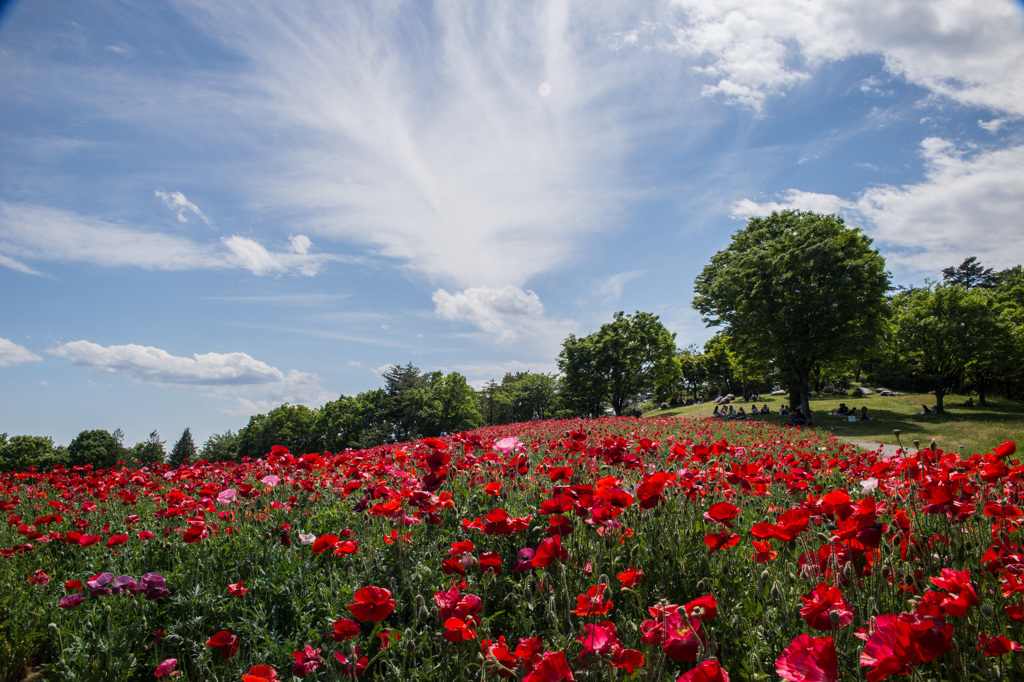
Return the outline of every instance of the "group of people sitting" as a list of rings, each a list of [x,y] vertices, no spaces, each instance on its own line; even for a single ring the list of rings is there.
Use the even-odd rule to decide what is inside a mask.
[[[844,416],[858,416],[856,408],[850,408],[845,405],[845,403],[841,403],[836,411],[836,414]],[[862,406],[860,410],[859,419],[861,421],[866,421],[870,420],[866,406]]]
[[[725,406],[721,406],[716,405],[712,416],[721,418],[727,420],[738,420],[761,415],[766,416],[771,412],[765,403],[760,410],[753,403],[749,413],[741,406],[737,411],[733,405]]]

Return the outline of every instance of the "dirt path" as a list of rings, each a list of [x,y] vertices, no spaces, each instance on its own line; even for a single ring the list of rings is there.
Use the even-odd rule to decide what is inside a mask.
[[[875,442],[856,440],[841,438],[841,440],[851,443],[864,450],[871,451],[875,451],[881,448],[884,455],[891,456],[899,456],[899,446],[887,444],[882,444]]]

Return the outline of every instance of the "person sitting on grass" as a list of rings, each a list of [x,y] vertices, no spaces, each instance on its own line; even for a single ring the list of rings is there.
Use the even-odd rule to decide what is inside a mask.
[[[738,420],[746,419],[747,415],[743,407],[741,406],[736,414],[735,418]]]
[[[848,407],[844,403],[840,403],[839,408],[838,406],[837,414],[842,415],[848,415],[850,411]]]
[[[870,420],[866,406],[862,406],[860,414],[860,421],[866,421]]]
[[[770,411],[768,406],[766,402],[762,407],[760,413],[761,415],[766,416],[770,414]]]
[[[807,422],[802,413],[799,409],[792,410],[790,415],[789,424],[793,426],[801,426],[806,425]]]

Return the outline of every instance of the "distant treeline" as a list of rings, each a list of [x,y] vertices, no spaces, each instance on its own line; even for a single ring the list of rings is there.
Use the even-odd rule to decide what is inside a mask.
[[[84,430],[66,446],[55,445],[50,437],[0,434],[0,471],[48,470],[57,465],[107,467],[123,462],[133,467],[162,461],[174,465],[197,460],[223,461],[262,457],[276,444],[301,453],[356,449],[493,425],[540,419],[626,414],[706,400],[722,394],[765,393],[776,385],[789,388],[791,404],[800,404],[796,374],[776,360],[780,349],[745,346],[730,335],[728,326],[700,347],[691,345],[681,351],[656,315],[639,312],[632,315],[617,312],[600,330],[584,337],[568,336],[558,358],[559,375],[528,372],[507,373],[500,383],[492,380],[476,391],[460,373],[424,372],[410,363],[388,369],[381,388],[333,400],[318,408],[287,404],[251,417],[243,429],[213,435],[198,449],[187,427],[169,451],[155,430],[145,441],[126,447],[121,430]],[[998,272],[983,266],[973,257],[942,271],[942,281],[889,292],[866,351],[815,359],[807,384],[813,392],[827,392],[859,383],[910,392],[932,392],[940,410],[944,394],[977,394],[981,406],[990,394],[1016,399],[1024,398],[1024,268],[1017,266]],[[817,315],[828,315],[831,307],[822,288],[812,302]],[[857,297],[857,290],[840,287],[834,295]],[[834,329],[850,332],[849,324],[837,318]]]

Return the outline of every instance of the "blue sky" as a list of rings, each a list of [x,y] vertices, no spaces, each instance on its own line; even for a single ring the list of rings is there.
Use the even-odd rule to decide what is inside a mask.
[[[85,428],[123,429],[129,446],[156,428],[169,445],[189,426],[198,444],[284,402],[313,405],[380,386],[386,366],[411,362],[425,370],[459,371],[477,386],[508,371],[552,372],[564,337],[592,333],[617,310],[655,312],[684,346],[710,337],[691,306],[693,278],[748,217],[787,207],[838,213],[873,237],[897,283],[918,283],[973,254],[996,269],[1024,263],[1024,9],[1019,2],[948,0],[573,2],[337,2],[25,0],[4,5],[0,26],[0,433],[49,435],[64,445]]]

